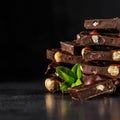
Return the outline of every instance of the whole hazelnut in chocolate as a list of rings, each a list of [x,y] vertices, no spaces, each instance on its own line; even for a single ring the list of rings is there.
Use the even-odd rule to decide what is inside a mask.
[[[62,53],[59,51],[58,51],[54,54],[54,58],[56,62],[61,62],[62,60]]]
[[[119,73],[119,67],[116,65],[112,65],[108,67],[108,73],[112,75],[110,76],[117,76]]]
[[[86,50],[91,50],[89,51],[93,50],[89,47],[85,47],[81,50],[81,54],[83,58],[84,56],[84,54]]]
[[[92,35],[91,38],[94,44],[95,43],[99,43],[99,36],[97,35]]]
[[[114,61],[120,61],[120,50],[116,51],[115,52],[114,50],[113,55],[112,57]]]

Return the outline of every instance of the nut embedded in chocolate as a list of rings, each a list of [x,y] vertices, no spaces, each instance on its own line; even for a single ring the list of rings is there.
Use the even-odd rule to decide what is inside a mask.
[[[101,85],[96,86],[96,89],[99,90],[103,91],[105,87],[104,86],[100,84]]]
[[[114,61],[120,61],[120,50],[116,51],[115,52],[114,50],[113,55],[112,57]]]
[[[54,54],[54,58],[56,62],[61,62],[62,60],[62,53],[59,51],[58,51]]]
[[[99,39],[98,35],[93,35],[91,36],[93,43],[99,43]]]
[[[117,76],[119,74],[119,70],[118,66],[114,65],[112,65],[108,67],[108,73],[112,74],[110,75],[113,76]]]
[[[89,47],[85,47],[81,50],[81,54],[83,58],[84,56],[84,54],[86,50],[93,50]]]
[[[94,23],[93,21],[93,26],[96,26],[100,23],[96,21]]]

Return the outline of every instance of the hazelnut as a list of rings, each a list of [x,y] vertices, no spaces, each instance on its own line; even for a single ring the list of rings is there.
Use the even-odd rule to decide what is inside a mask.
[[[108,67],[108,73],[112,74],[110,75],[113,76],[117,76],[119,74],[119,70],[118,66],[114,65],[112,65]]]
[[[93,24],[92,25],[96,27],[99,23],[100,22],[95,22],[97,21],[93,22]]]
[[[98,35],[99,33],[95,30],[92,31],[88,34],[93,35]]]
[[[119,51],[114,51],[112,57],[113,60],[116,61],[120,61],[120,51],[118,50]]]
[[[53,78],[47,78],[45,81],[45,86],[48,91],[53,92],[60,90],[60,82],[57,80]]]
[[[58,51],[54,54],[54,58],[56,62],[61,62],[62,60],[62,53],[59,51]]]
[[[103,91],[105,87],[102,85],[98,85],[97,84],[96,89],[99,90]]]
[[[99,42],[99,38],[98,35],[93,35],[91,36],[93,43],[98,43]]]
[[[89,47],[84,47],[81,51],[81,55],[84,57],[85,50],[93,50]]]

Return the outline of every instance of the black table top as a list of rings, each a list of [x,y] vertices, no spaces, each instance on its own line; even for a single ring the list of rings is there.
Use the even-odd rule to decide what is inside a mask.
[[[18,83],[13,82],[9,83],[8,82],[6,83],[1,83],[0,86],[0,120],[47,120],[45,119],[54,120],[72,120],[70,119],[79,120],[120,120],[120,116],[119,112],[120,108],[120,96],[111,96],[113,95],[102,96],[96,97],[96,98],[81,102],[75,101],[74,102],[68,94],[54,93],[54,94],[47,91],[44,87],[44,83],[42,82],[16,82]]]

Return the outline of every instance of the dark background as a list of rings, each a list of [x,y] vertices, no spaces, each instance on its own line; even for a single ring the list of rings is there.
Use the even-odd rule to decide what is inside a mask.
[[[30,1],[20,0],[13,1],[9,2],[5,1],[0,2],[0,58],[1,62],[0,63],[1,81],[24,80],[30,80],[39,79],[43,77],[48,64],[50,61],[46,59],[46,48],[52,48],[59,47],[59,41],[64,41],[71,40],[75,39],[77,33],[84,30],[83,25],[84,19],[107,18],[120,17],[120,1],[118,0],[110,1],[112,0],[82,0],[84,1],[78,0],[58,0],[38,1],[34,0]]]

